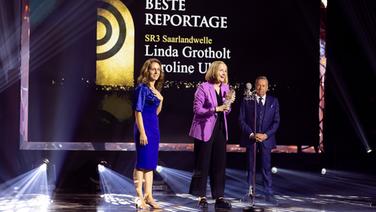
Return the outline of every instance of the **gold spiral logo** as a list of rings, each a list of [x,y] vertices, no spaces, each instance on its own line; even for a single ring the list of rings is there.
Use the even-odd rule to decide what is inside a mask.
[[[104,86],[121,86],[134,87],[134,78],[134,23],[130,12],[124,3],[119,0],[99,0],[97,3],[97,26],[96,67],[96,84]]]

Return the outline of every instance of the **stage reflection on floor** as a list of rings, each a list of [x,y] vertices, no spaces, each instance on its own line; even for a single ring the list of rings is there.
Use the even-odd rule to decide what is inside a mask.
[[[278,169],[273,177],[274,181],[275,196],[278,203],[273,205],[266,202],[262,193],[262,186],[258,183],[256,191],[255,205],[265,211],[321,211],[376,211],[375,203],[376,197],[376,180],[374,176],[350,172],[345,172],[330,170],[325,170],[324,175],[320,173],[296,171],[283,169]],[[0,211],[135,211],[134,194],[131,185],[127,188],[120,182],[111,185],[112,182],[100,182],[107,184],[108,188],[103,188],[97,192],[80,192],[70,193],[63,190],[56,189],[51,192],[40,193],[26,192],[20,187],[8,187],[7,193],[2,192],[0,199]],[[162,207],[161,211],[201,211],[198,207],[196,197],[187,194],[190,172],[171,173],[167,176],[162,174],[161,180],[156,179],[154,189],[154,196]],[[227,176],[225,196],[232,202],[232,211],[244,211],[250,204],[246,197],[247,187],[245,180],[245,171],[229,169],[225,171]],[[209,207],[207,211],[214,211],[214,200],[209,199]],[[208,197],[210,197],[210,190],[208,186]],[[257,176],[259,183],[261,178]],[[112,192],[122,190],[124,192]],[[104,189],[107,193],[103,194]]]
[[[91,194],[59,194],[50,199],[45,196],[34,194],[27,194],[15,201],[11,197],[5,198],[1,198],[0,203],[0,211],[136,211],[134,203],[134,197],[130,195],[118,194],[99,195]],[[256,202],[255,207],[262,208],[266,211],[279,211],[283,212],[292,211],[321,211],[376,211],[376,208],[371,206],[372,198],[364,196],[345,196],[320,194],[312,196],[301,196],[275,195],[278,202],[276,206],[268,203],[260,196],[256,197]],[[188,194],[180,194],[172,195],[158,194],[154,196],[162,207],[161,211],[201,211],[197,206],[196,198]],[[239,199],[229,198],[232,203],[232,211],[243,211],[249,208],[250,204]],[[214,200],[209,200],[209,206],[207,211],[214,211]],[[142,211],[154,210],[149,208]]]

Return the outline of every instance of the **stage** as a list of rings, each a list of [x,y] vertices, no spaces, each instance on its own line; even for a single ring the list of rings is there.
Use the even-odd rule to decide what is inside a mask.
[[[135,211],[133,173],[136,162],[134,96],[144,62],[154,56],[160,61],[161,73],[165,74],[162,92],[163,108],[158,117],[158,166],[154,172],[153,195],[162,207],[161,211],[199,211],[197,198],[188,194],[194,163],[194,139],[189,135],[194,115],[193,105],[198,87],[205,81],[208,67],[215,61],[222,61],[227,64],[228,86],[237,93],[230,112],[226,114],[227,141],[225,198],[232,202],[232,211],[251,211],[246,180],[246,149],[241,146],[242,124],[239,119],[243,101],[251,101],[250,94],[257,93],[253,84],[258,76],[267,76],[268,96],[278,97],[278,128],[275,133],[276,145],[271,157],[273,188],[277,204],[269,204],[265,200],[260,172],[261,158],[256,158],[257,175],[255,207],[268,211],[376,211],[376,121],[376,30],[376,1],[331,1],[329,6],[326,0],[247,1],[234,3],[223,0],[148,0],[142,1],[120,0],[62,0],[58,1],[22,0],[0,1],[0,211]],[[215,211],[208,181],[207,194],[209,202],[208,211]],[[215,102],[207,111],[216,111]],[[264,111],[277,108],[274,103]]]
[[[261,189],[261,185],[257,185],[257,194],[255,200],[255,207],[264,209],[264,211],[287,211],[292,212],[311,211],[375,211],[376,183],[375,177],[371,175],[364,175],[353,172],[343,172],[331,170],[326,170],[325,174],[320,173],[286,170],[288,169],[278,169],[278,172],[273,175],[274,182],[275,196],[278,202],[275,206],[265,202]],[[20,194],[16,191],[0,198],[0,211],[135,211],[134,198],[134,192],[131,187],[123,192],[111,193],[104,194],[98,186],[98,191],[90,192],[73,192],[62,189],[54,189],[50,196],[37,194]],[[168,183],[160,181],[157,176],[154,186],[154,197],[162,207],[161,211],[201,211],[198,207],[196,197],[190,195],[185,192],[179,193],[174,193],[173,190],[177,191],[175,186],[180,183],[180,192],[188,188],[189,184],[189,173],[183,172],[174,176],[179,183],[171,183],[171,180],[167,180]],[[250,204],[245,197],[246,191],[245,176],[245,172],[240,170],[228,169],[226,173],[227,178],[225,195],[232,203],[232,211],[246,211]],[[214,200],[209,199],[209,206],[207,211],[215,211],[214,206]],[[208,189],[208,197],[210,197],[210,192]],[[123,183],[118,183],[121,188]],[[187,176],[180,176],[183,174],[188,174]],[[257,182],[261,182],[259,178]]]

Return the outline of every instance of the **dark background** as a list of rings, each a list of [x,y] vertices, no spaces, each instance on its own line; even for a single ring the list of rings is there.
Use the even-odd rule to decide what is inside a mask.
[[[231,60],[224,60],[228,64],[230,85],[241,85],[237,92],[237,100],[229,117],[230,129],[230,143],[238,143],[239,136],[238,117],[239,105],[246,82],[253,82],[257,75],[268,75],[271,87],[271,93],[279,98],[281,107],[281,126],[278,134],[279,144],[318,145],[318,138],[319,44],[319,1],[308,1],[303,4],[295,1],[252,1],[251,8],[244,3],[228,6],[228,1],[186,1],[186,12],[174,12],[180,14],[199,14],[207,16],[219,15],[228,17],[228,29],[217,29],[152,26],[145,26],[145,12],[155,13],[157,11],[145,11],[145,1],[124,1],[133,15],[135,26],[135,80],[144,60],[145,44],[154,45],[154,43],[145,43],[144,34],[157,34],[161,35],[195,37],[207,36],[213,39],[212,49],[221,49],[225,47],[231,50]],[[112,96],[122,102],[130,102],[133,91],[105,91],[95,84],[96,9],[95,1],[57,1],[48,14],[43,16],[36,12],[42,5],[46,8],[43,1],[33,0],[31,4],[31,28],[29,118],[29,141],[102,142],[133,142],[132,114],[126,119],[122,119],[101,108],[105,97]],[[200,59],[184,58],[181,54],[179,58],[158,57],[163,63],[170,64],[175,61],[196,66],[196,72],[192,74],[166,73],[166,80],[174,83],[172,87],[163,89],[165,99],[163,111],[160,116],[161,142],[192,143],[188,135],[192,117],[192,104],[195,88],[186,88],[175,86],[180,82],[190,82],[196,84],[204,80],[204,75],[198,73],[197,62],[212,62],[213,59]],[[204,49],[206,45],[157,43],[159,47],[166,48],[170,45],[181,49],[185,46],[189,45],[196,49]],[[118,104],[118,108],[127,109],[124,105]],[[173,13],[170,11],[158,11],[162,13]]]
[[[326,100],[324,130],[325,154],[315,155],[293,154],[295,155],[273,154],[273,163],[278,166],[305,169],[321,166],[336,169],[361,171],[375,174],[375,153],[366,154],[360,133],[361,131],[371,147],[375,149],[376,131],[375,120],[376,112],[375,87],[376,35],[375,2],[371,0],[331,0],[327,10],[327,39],[328,67],[325,87],[326,91]],[[318,114],[318,37],[319,1],[307,1],[303,2],[290,0],[280,3],[276,1],[265,1],[254,3],[260,5],[245,7],[233,4],[227,7],[239,11],[236,24],[228,24],[234,27],[239,23],[243,28],[229,30],[229,38],[222,42],[236,43],[241,40],[236,47],[232,47],[232,59],[228,62],[231,82],[251,82],[258,74],[268,74],[271,83],[276,88],[271,92],[278,97],[281,103],[282,124],[278,136],[280,144],[290,142],[284,139],[287,135],[293,137],[295,142],[307,142],[311,139],[317,140],[314,134],[303,134],[314,128],[300,127],[304,125],[316,127]],[[0,184],[32,168],[33,164],[39,164],[43,158],[49,157],[61,171],[60,184],[68,185],[80,182],[77,176],[81,176],[83,182],[87,182],[85,173],[90,173],[100,159],[104,158],[112,163],[115,170],[127,175],[133,167],[134,152],[39,151],[19,150],[19,103],[20,99],[19,80],[6,78],[3,71],[0,76],[1,87],[0,98]],[[20,1],[1,1],[0,44],[1,48],[0,69],[9,68],[7,73],[18,76],[20,61],[19,49],[20,45]],[[161,152],[160,159],[168,166],[189,169],[193,162],[191,152]],[[181,96],[176,100],[167,88],[164,93],[166,99],[171,99],[160,116],[163,124],[168,118],[166,111],[190,110],[194,91],[188,91],[184,95],[189,99],[187,104],[180,104]],[[229,153],[228,166],[233,167],[242,166],[244,159],[242,154]],[[141,48],[136,48],[135,70],[139,69],[143,61]],[[184,120],[182,131],[187,132],[191,119]],[[162,126],[162,136],[169,135],[167,128]],[[126,5],[132,10],[135,6],[135,0]],[[136,46],[142,46],[142,40],[136,38]],[[236,119],[236,111],[230,116]],[[255,20],[246,16],[256,16]],[[257,32],[251,35],[248,30]],[[4,55],[4,46],[8,47]],[[258,12],[265,8],[264,13]],[[318,135],[318,129],[313,131]],[[264,23],[274,23],[269,25]]]

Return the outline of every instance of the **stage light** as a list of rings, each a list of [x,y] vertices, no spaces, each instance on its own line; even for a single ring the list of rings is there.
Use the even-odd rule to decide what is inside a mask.
[[[98,171],[100,172],[104,172],[106,169],[107,168],[111,167],[110,166],[110,165],[107,161],[103,160],[101,160],[98,164]]]
[[[372,149],[368,149],[367,152],[367,153],[371,153],[372,151]]]
[[[158,165],[156,169],[156,170],[158,173],[162,172],[163,168],[163,167]]]
[[[48,164],[44,163],[43,164],[39,166],[39,170],[42,171],[46,172],[47,170],[47,165]]]
[[[99,172],[103,172],[107,169],[105,168],[109,168],[111,167],[109,163],[107,161],[103,160],[101,160],[98,164],[98,170]]]
[[[278,168],[276,167],[272,167],[271,171],[274,175],[275,174],[278,172]]]
[[[99,164],[98,165],[98,171],[101,173],[105,171],[105,167],[103,165]]]
[[[43,158],[43,163],[47,165],[47,163],[48,165],[50,161],[48,160],[50,159],[45,158],[44,160]]]
[[[102,159],[99,163],[99,164],[107,167],[109,164],[107,161],[103,160]]]
[[[41,162],[43,162],[37,167],[39,167],[38,170],[43,171],[47,171],[47,168],[50,161],[48,161],[50,160],[46,158],[41,161]],[[39,164],[40,162],[40,161],[38,162]]]
[[[321,1],[324,5],[326,9],[327,6],[327,0],[322,0]]]
[[[328,171],[324,168],[322,168],[321,173],[323,175],[325,175],[327,172]]]

